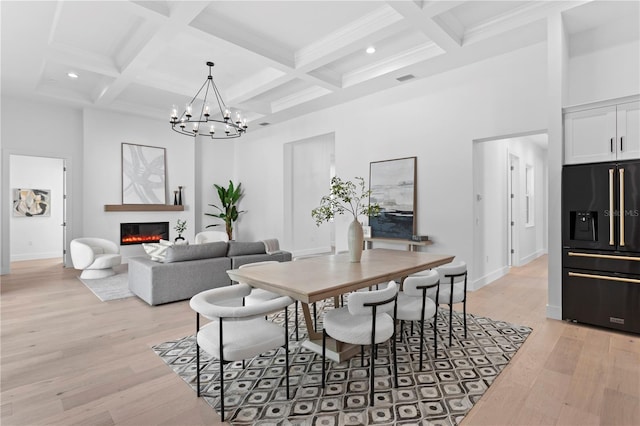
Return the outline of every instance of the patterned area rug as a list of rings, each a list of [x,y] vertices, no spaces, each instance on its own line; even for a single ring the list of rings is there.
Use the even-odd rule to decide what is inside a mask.
[[[321,389],[321,356],[303,347],[292,337],[290,344],[290,368],[291,400],[286,399],[283,349],[266,353],[246,362],[245,368],[240,361],[225,365],[225,418],[233,425],[344,425],[413,424],[454,425],[458,424],[506,366],[531,332],[530,328],[467,314],[468,335],[465,340],[461,313],[454,312],[453,325],[454,334],[452,345],[448,347],[448,310],[442,310],[438,320],[438,359],[433,358],[433,330],[429,324],[425,330],[426,349],[423,371],[419,371],[419,325],[414,326],[415,334],[410,335],[410,327],[406,323],[403,341],[397,345],[398,372],[398,389],[393,388],[393,374],[390,346],[380,345],[376,361],[374,406],[369,408],[368,349],[365,353],[365,363],[362,367],[359,355],[342,363],[328,362],[326,389]],[[193,335],[157,345],[152,348],[177,374],[195,390],[195,344]],[[201,351],[202,372],[201,376],[203,395],[208,404],[219,412],[219,362]],[[279,313],[272,320],[282,322],[284,315]]]

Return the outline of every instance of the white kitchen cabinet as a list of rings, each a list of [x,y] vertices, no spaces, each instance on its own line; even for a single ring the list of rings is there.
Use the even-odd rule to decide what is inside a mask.
[[[564,124],[565,164],[572,164],[634,159],[640,158],[640,101],[634,101],[569,112],[565,113]]]

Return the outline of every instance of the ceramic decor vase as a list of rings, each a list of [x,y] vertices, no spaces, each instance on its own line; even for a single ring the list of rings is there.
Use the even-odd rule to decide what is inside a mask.
[[[350,262],[355,263],[359,263],[361,259],[363,248],[363,231],[362,226],[359,221],[353,220],[350,224],[348,228],[348,247]]]

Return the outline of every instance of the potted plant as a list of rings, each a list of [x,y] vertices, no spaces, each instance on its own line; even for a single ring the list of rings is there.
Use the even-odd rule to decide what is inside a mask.
[[[324,222],[330,221],[337,215],[341,215],[347,212],[353,216],[353,220],[350,224],[348,230],[348,244],[351,262],[359,262],[361,258],[363,242],[363,233],[362,226],[358,219],[359,215],[376,216],[380,213],[380,206],[376,203],[371,204],[368,201],[372,191],[365,188],[365,183],[363,177],[355,177],[356,183],[349,181],[344,181],[336,175],[331,180],[330,195],[323,196],[320,202],[320,206],[313,209],[311,214],[315,221],[317,226]]]
[[[213,185],[216,188],[220,201],[222,207],[212,204],[208,204],[220,211],[217,213],[204,213],[206,215],[218,218],[224,221],[226,232],[230,240],[232,240],[233,228],[233,223],[238,220],[239,215],[244,212],[237,209],[237,204],[244,194],[241,187],[241,182],[235,187],[231,179],[227,188],[222,187],[216,184]],[[222,225],[220,224],[214,224],[206,226],[206,228]]]
[[[178,219],[177,222],[176,226],[174,228],[175,231],[178,232],[178,236],[173,240],[177,243],[178,241],[182,241],[186,240],[182,236],[181,234],[186,230],[187,226],[187,221],[185,220]]]

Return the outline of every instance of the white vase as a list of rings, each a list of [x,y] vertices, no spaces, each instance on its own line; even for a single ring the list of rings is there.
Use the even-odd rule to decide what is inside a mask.
[[[363,232],[362,225],[357,220],[353,220],[350,224],[348,228],[348,246],[350,262],[355,263],[360,262],[362,254],[363,248]]]

